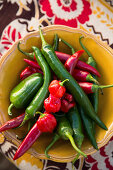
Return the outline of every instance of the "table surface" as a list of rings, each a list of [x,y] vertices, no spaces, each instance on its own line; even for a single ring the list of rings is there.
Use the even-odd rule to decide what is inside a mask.
[[[111,0],[62,0],[29,0],[1,0],[0,3],[0,57],[2,57],[5,52],[10,48],[15,41],[24,36],[28,33],[37,30],[39,25],[46,26],[56,24],[66,25],[71,27],[78,28],[88,31],[107,44],[113,49],[113,1]],[[4,155],[21,170],[29,169],[34,170],[45,169],[43,170],[51,169],[71,170],[72,168],[71,163],[57,163],[52,161],[42,160],[37,159],[33,157],[27,153],[21,158],[14,162],[12,160],[14,154],[17,148],[14,144],[9,141],[5,137],[1,132],[0,135],[0,152]],[[77,169],[90,170],[88,169],[97,170],[103,169],[101,170],[113,169],[113,138],[111,138],[109,142],[103,147],[100,150],[84,159],[83,158],[76,161],[74,166],[76,170]],[[4,165],[5,168],[5,162]]]

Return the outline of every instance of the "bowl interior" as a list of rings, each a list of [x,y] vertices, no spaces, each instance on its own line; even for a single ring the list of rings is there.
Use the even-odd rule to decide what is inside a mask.
[[[109,48],[109,47],[105,45],[96,39],[91,35],[83,31],[70,28],[61,26],[52,26],[43,29],[45,38],[48,43],[52,44],[55,33],[57,33],[59,37],[63,38],[63,39],[72,44],[76,51],[81,49],[79,42],[79,37],[83,34],[86,38],[82,41],[94,57],[97,63],[98,69],[102,77],[98,79],[101,84],[113,84],[113,75],[112,77],[113,69],[113,52]],[[12,118],[7,115],[7,109],[10,103],[9,99],[10,91],[20,82],[19,78],[20,72],[27,66],[23,60],[24,58],[28,58],[17,50],[17,42],[13,46],[4,56],[1,61],[0,66],[0,119],[1,125]],[[113,87],[108,89],[104,89],[104,95],[99,94],[99,109],[98,114],[101,119],[106,125],[108,127],[108,131],[106,131],[97,126],[96,127],[96,138],[99,148],[103,146],[109,139],[112,135],[113,109],[112,105],[113,91]],[[62,162],[69,162],[75,157],[76,153],[69,142],[70,141],[59,140],[52,148],[49,152],[50,156],[51,156],[52,160]],[[46,146],[48,145],[52,138],[52,134],[43,134],[34,144],[30,150],[29,150],[34,156],[39,157],[43,159],[46,159],[44,152]],[[35,32],[30,34],[29,34],[24,38],[22,43],[21,48],[27,52],[32,52],[32,46],[37,46],[41,49],[41,41],[39,36],[39,32]],[[22,142],[16,139],[16,134],[23,135],[27,128],[27,124],[25,126],[19,129],[15,129],[5,132],[5,135],[11,140],[18,146]],[[95,151],[87,138],[85,139],[82,146],[82,150],[87,154],[91,154]],[[60,42],[59,51],[71,54],[70,49],[66,47],[63,43]],[[18,115],[25,110],[14,110],[14,117]],[[87,54],[84,52],[82,56],[83,60],[87,60]]]

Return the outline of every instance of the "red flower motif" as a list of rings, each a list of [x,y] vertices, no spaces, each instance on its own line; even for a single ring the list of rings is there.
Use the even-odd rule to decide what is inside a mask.
[[[65,25],[73,27],[77,27],[78,24],[76,23],[78,22],[82,24],[89,20],[89,14],[90,16],[92,12],[90,8],[90,3],[86,0],[80,0],[76,2],[76,0],[45,0],[40,0],[41,10],[50,18],[52,18],[53,24],[58,24]]]
[[[113,168],[113,148],[112,150],[113,146],[113,137],[112,137],[109,142],[98,151],[94,154],[88,156],[85,160],[84,167],[88,167],[92,170],[107,169],[112,170]]]
[[[5,46],[3,47],[7,50],[10,48],[15,41],[21,38],[21,36],[20,32],[17,31],[16,28],[12,28],[12,27],[10,24],[4,31],[2,36],[1,39],[1,44]]]

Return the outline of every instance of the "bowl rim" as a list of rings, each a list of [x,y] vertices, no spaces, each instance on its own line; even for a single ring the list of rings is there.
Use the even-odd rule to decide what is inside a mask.
[[[62,31],[66,31],[72,33],[77,33],[84,34],[86,38],[87,37],[90,37],[92,39],[102,47],[105,49],[113,56],[113,49],[108,45],[104,42],[98,39],[97,38],[95,35],[93,35],[87,31],[81,30],[83,29],[73,28],[68,26],[60,25],[52,25],[41,28],[43,29],[41,30],[46,33],[50,31],[60,30]],[[3,63],[4,63],[5,59],[11,55],[11,53],[13,53],[17,47],[18,42],[21,41],[23,45],[24,44],[25,44],[27,40],[28,39],[32,37],[39,37],[39,30],[38,30],[31,33],[26,34],[24,37],[16,41],[11,47],[0,59],[0,69]],[[105,145],[110,139],[113,135],[113,123],[112,123],[109,128],[108,131],[104,137],[101,141],[97,143],[99,148],[99,149]],[[52,156],[50,153],[51,159],[52,160],[58,162],[69,162],[75,158],[76,154],[72,156],[68,157],[63,157],[63,158]],[[45,156],[45,154],[40,154],[35,151],[35,149],[31,148],[27,151],[27,152],[36,157],[37,158],[44,159],[48,159]],[[14,138],[14,137],[10,132],[6,131],[5,130],[4,134],[10,141],[12,137],[12,139],[16,145],[18,145],[22,142]],[[90,155],[96,152],[97,150],[92,147],[85,151],[84,152],[88,155]],[[2,125],[1,121],[0,119],[0,124]],[[81,158],[82,156],[78,157]],[[0,118],[1,120],[1,116]]]

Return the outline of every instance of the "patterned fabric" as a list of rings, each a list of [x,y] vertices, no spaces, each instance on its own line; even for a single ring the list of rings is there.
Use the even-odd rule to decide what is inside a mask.
[[[76,28],[80,28],[93,34],[113,48],[113,0],[94,0],[96,1],[90,0],[38,0],[40,1],[34,0],[0,0],[0,57],[11,47],[14,42],[24,36],[29,32],[37,30],[39,24],[43,26],[54,24],[58,24],[70,26]],[[16,164],[16,166],[22,170],[28,170],[26,169],[35,170],[71,170],[72,168],[71,163],[58,163],[51,161],[37,159],[33,157],[27,153],[16,161],[13,162],[12,159],[17,148],[10,140],[9,142],[1,132],[0,134],[0,151],[12,162]],[[113,169],[113,136],[110,141],[103,147],[98,151],[95,154],[91,155],[86,159],[80,158],[82,159],[77,160],[74,166],[76,170],[80,169],[87,170],[104,170]]]

